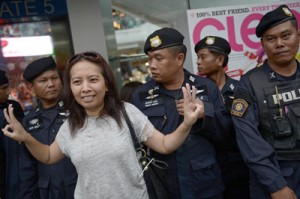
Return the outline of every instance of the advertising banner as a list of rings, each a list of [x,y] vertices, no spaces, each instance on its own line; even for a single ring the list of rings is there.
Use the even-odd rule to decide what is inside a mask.
[[[300,25],[300,2],[298,1],[282,1],[274,2],[274,1],[262,4],[239,5],[233,6],[208,8],[188,10],[187,14],[192,55],[194,72],[197,73],[197,66],[196,64],[197,56],[194,50],[194,47],[197,42],[206,36],[218,36],[227,39],[231,46],[232,50],[229,56],[229,61],[228,66],[225,68],[227,75],[235,79],[239,79],[241,75],[245,74],[246,72],[260,64],[266,57],[260,43],[260,39],[256,37],[255,32],[256,27],[264,14],[278,7],[279,5],[284,4],[288,5],[298,20],[298,25]],[[300,59],[300,53],[298,53],[296,58]]]

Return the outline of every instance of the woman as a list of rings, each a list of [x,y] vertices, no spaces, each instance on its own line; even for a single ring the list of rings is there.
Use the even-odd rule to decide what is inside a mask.
[[[129,130],[122,115],[121,110],[123,104],[119,98],[113,73],[107,63],[100,54],[93,52],[85,52],[73,56],[69,61],[64,74],[64,86],[63,97],[66,107],[70,112],[69,118],[61,127],[54,142],[50,146],[41,144],[25,131],[21,125],[15,118],[13,114],[13,107],[10,106],[5,112],[6,117],[9,123],[3,130],[4,134],[13,139],[24,142],[35,158],[44,163],[52,164],[62,159],[65,155],[70,157],[76,168],[78,173],[78,179],[75,192],[75,198],[135,198],[144,199],[148,198],[146,187],[131,138]],[[146,117],[139,110],[129,103],[125,103],[124,106],[132,122],[139,141],[156,151],[164,154],[172,152],[182,144],[186,138],[192,126],[203,107],[195,103],[195,96],[196,90],[193,86],[192,92],[188,84],[183,90],[184,98],[184,121],[174,132],[166,136],[156,130]]]

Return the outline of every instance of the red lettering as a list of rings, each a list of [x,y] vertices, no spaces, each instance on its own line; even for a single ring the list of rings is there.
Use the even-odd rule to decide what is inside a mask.
[[[234,21],[233,16],[230,16],[225,19],[227,19],[228,29],[228,42],[229,42],[232,49],[232,50],[237,51],[243,51],[243,46],[242,44],[238,44],[236,40],[235,30],[234,25]],[[229,30],[233,30],[231,31],[229,33]],[[228,27],[232,27],[232,29],[230,28]]]

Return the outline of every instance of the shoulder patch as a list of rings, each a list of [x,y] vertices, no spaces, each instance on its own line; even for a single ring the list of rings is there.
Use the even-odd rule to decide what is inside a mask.
[[[235,99],[232,104],[232,107],[231,114],[238,117],[243,117],[247,110],[249,105],[248,102],[243,99]]]

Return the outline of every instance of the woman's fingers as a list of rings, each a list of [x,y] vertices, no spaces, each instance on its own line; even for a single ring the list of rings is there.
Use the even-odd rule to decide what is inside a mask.
[[[4,134],[6,136],[11,138],[13,134],[12,133],[13,129],[12,131],[13,127],[12,129],[11,125],[7,124],[2,130],[2,131]]]
[[[10,118],[8,113],[8,109],[6,107],[3,111],[5,119],[6,119],[7,123],[10,123]]]

